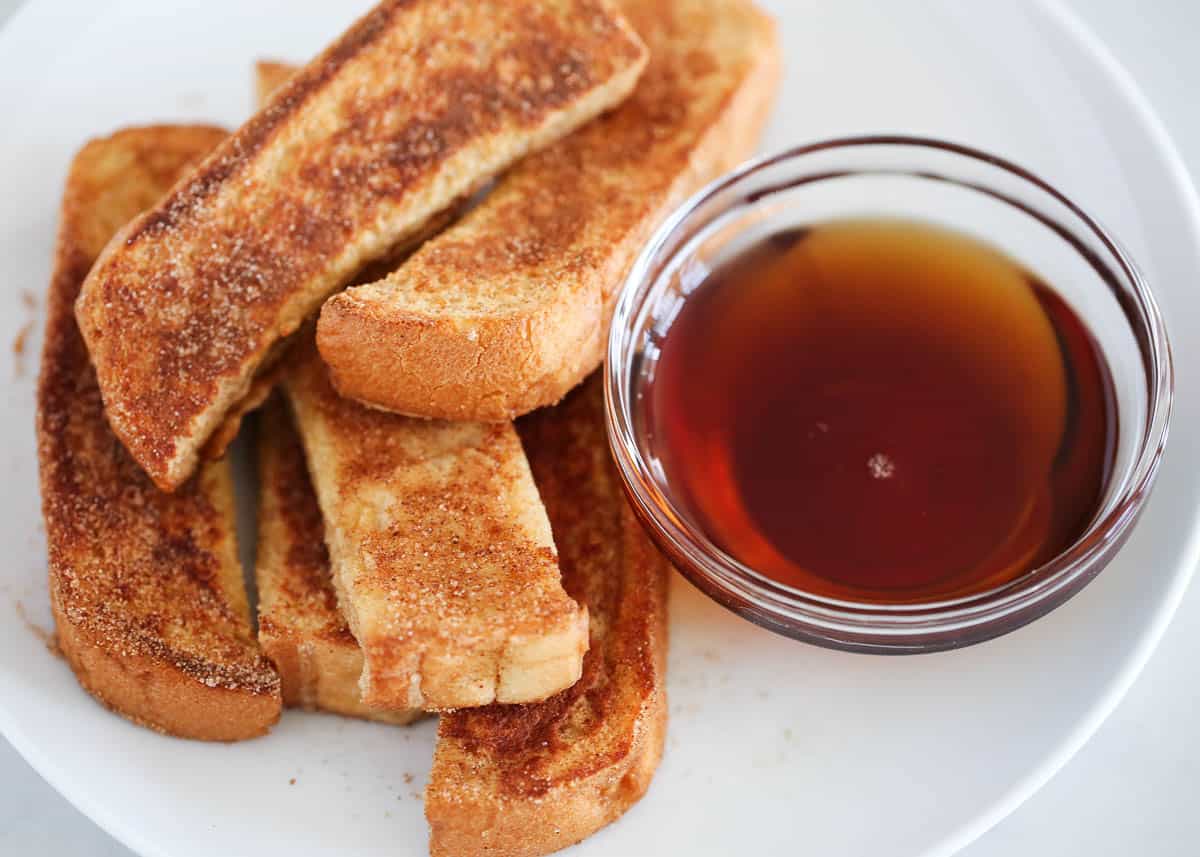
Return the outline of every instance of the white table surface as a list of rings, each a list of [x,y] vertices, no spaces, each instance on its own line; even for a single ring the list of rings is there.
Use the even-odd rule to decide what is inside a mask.
[[[1192,586],[1155,656],[1120,707],[1069,765],[1015,813],[964,852],[962,857],[1011,857],[1017,855],[1120,857],[1135,855],[1178,857],[1200,853],[1200,813],[1195,810],[1196,783],[1200,780],[1200,726],[1192,712],[1200,709],[1200,661],[1193,654],[1200,649],[1200,586]],[[1195,94],[1200,84],[1200,0],[1068,0],[1134,75],[1168,127],[1196,179],[1200,181],[1200,115]],[[127,857],[133,856],[60,797],[4,741],[0,739],[0,855]],[[6,19],[22,0],[0,0],[0,22]],[[1174,438],[1174,442],[1195,442],[1189,438]]]

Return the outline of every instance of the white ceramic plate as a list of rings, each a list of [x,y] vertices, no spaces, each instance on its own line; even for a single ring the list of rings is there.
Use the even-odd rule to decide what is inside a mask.
[[[1026,629],[987,644],[943,655],[891,659],[834,653],[787,641],[730,616],[678,581],[673,591],[670,684],[672,718],[667,753],[650,793],[625,819],[579,846],[578,855],[781,853],[903,855],[950,854],[1014,808],[1072,755],[1114,706],[1146,660],[1182,594],[1198,553],[1200,394],[1200,218],[1185,173],[1155,118],[1100,45],[1060,10],[1032,4],[937,2],[911,4],[774,0],[785,47],[786,81],[764,149],[846,132],[903,131],[945,136],[999,152],[1044,174],[1101,218],[1140,260],[1167,313],[1176,351],[1178,398],[1170,447],[1156,493],[1127,548],[1100,578],[1068,605]],[[35,329],[22,360],[3,348],[4,405],[0,531],[9,558],[0,577],[0,728],[49,782],[111,833],[144,855],[170,857],[424,854],[427,835],[419,796],[429,769],[433,724],[403,730],[289,711],[270,737],[228,747],[167,739],[128,724],[94,704],[33,631],[49,626],[33,439],[33,384],[41,316],[20,295],[45,289],[61,181],[70,156],[87,137],[140,121],[214,120],[235,126],[250,111],[250,62],[257,56],[305,59],[366,5],[305,0],[124,0],[120,2],[33,0],[0,37],[0,257],[0,342],[7,346],[28,323]]]

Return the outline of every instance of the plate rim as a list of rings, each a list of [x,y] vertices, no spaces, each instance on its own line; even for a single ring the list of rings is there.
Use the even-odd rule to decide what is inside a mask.
[[[1120,704],[1155,652],[1176,613],[1200,563],[1200,516],[1193,510],[1191,530],[1180,554],[1179,566],[1165,598],[1156,606],[1153,621],[1147,626],[1122,670],[1110,681],[1107,688],[1054,751],[976,817],[963,824],[926,853],[925,857],[950,857],[976,841],[1031,798],[1074,758]],[[1200,196],[1186,164],[1160,116],[1131,73],[1115,55],[1105,41],[1063,0],[1039,0],[1037,8],[1094,61],[1116,91],[1133,109],[1170,176],[1187,219],[1186,229],[1192,233],[1192,253],[1200,262]]]

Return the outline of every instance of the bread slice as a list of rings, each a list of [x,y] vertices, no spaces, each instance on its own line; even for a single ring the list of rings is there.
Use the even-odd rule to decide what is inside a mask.
[[[598,374],[556,407],[529,415],[517,424],[551,522],[567,591],[591,612],[591,643],[579,683],[543,703],[519,706],[493,706],[443,715],[424,807],[431,826],[432,857],[520,857],[544,854],[579,841],[620,816],[645,793],[662,754],[667,714],[665,687],[667,562],[652,546],[626,502],[609,455],[604,426],[602,390]]]
[[[339,392],[374,406],[410,415],[450,419],[501,421],[555,402],[600,364],[616,294],[635,256],[664,217],[696,189],[751,154],[773,101],[780,66],[774,23],[746,0],[622,0],[622,9],[651,49],[651,60],[632,96],[621,107],[515,167],[479,206],[383,280],[347,290],[326,302],[320,317],[317,342]]]
[[[204,444],[247,391],[275,343],[287,335],[358,270],[422,228],[428,219],[522,156],[558,138],[628,95],[645,63],[645,47],[607,0],[384,0],[282,87],[265,107],[189,175],[160,204],[128,226],[110,243],[84,284],[76,314],[96,370],[110,423],[132,454],[161,488],[173,490],[194,470]]]
[[[87,144],[75,158],[67,178],[47,309],[46,333],[38,391],[37,433],[42,496],[49,555],[49,590],[61,648],[83,686],[105,705],[139,723],[179,737],[233,741],[262,734],[278,719],[281,705],[279,677],[254,640],[236,547],[232,482],[227,462],[209,464],[174,494],[160,493],[124,449],[107,425],[95,376],[74,318],[73,305],[81,282],[110,236],[135,215],[154,204],[184,170],[208,153],[226,134],[215,127],[159,126],[129,129]]]
[[[542,700],[577,681],[587,643],[587,614],[562,589],[550,527],[512,424],[447,423],[411,419],[366,408],[335,394],[311,337],[289,361],[284,388],[294,411],[324,521],[339,604],[366,658],[361,681],[363,701],[373,708],[442,710],[501,702]]]
[[[280,671],[284,704],[404,725],[422,714],[413,710],[375,710],[363,705],[358,682],[363,670],[363,654],[338,607],[324,535],[324,525],[307,470],[303,450],[285,402],[277,395],[264,407],[258,428],[259,505],[256,573],[259,602],[259,642]]]

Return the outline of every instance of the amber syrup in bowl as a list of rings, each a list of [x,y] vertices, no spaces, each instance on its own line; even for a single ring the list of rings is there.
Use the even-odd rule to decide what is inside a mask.
[[[731,611],[784,635],[836,648],[871,653],[920,653],[960,647],[1010,632],[1063,604],[1110,564],[1133,529],[1155,481],[1167,435],[1174,386],[1167,330],[1149,285],[1119,243],[1072,200],[1043,179],[998,156],[941,140],[873,135],[813,143],[749,163],[701,190],[661,226],[636,259],[616,300],[604,371],[608,436],[621,481],[634,511],[658,545],[690,582]]]
[[[643,389],[653,445],[679,501],[722,550],[777,582],[833,599],[885,602],[929,601],[968,595],[1008,582],[1055,556],[1079,537],[1097,512],[1112,465],[1118,428],[1111,373],[1088,326],[1050,289],[1013,259],[977,239],[937,226],[907,220],[865,219],[816,224],[770,235],[709,275],[689,296],[664,333],[655,376]]]

